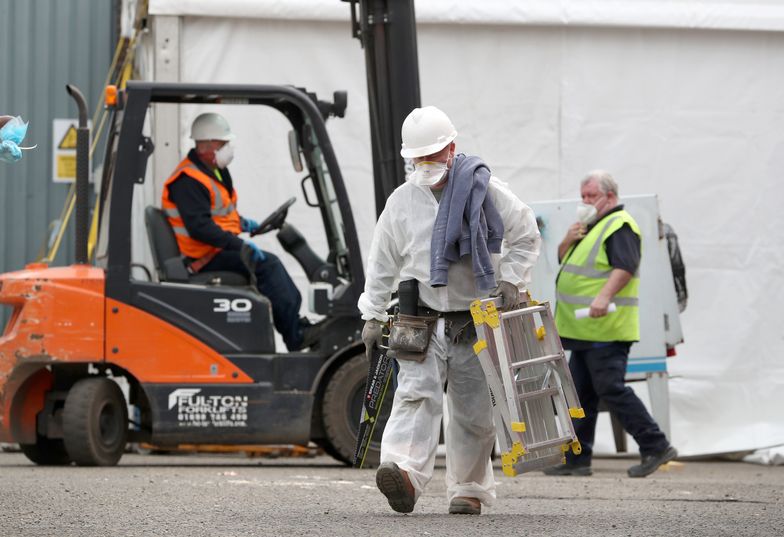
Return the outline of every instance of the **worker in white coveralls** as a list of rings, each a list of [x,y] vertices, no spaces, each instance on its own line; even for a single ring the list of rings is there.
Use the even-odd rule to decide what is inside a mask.
[[[532,210],[515,196],[503,182],[493,177],[481,158],[455,153],[456,130],[446,114],[434,106],[413,109],[402,125],[402,156],[414,160],[415,170],[390,196],[377,223],[369,254],[365,288],[357,304],[365,322],[362,337],[368,351],[380,342],[382,325],[387,322],[387,307],[398,281],[418,281],[418,314],[429,323],[427,347],[422,354],[398,352],[399,373],[392,411],[383,433],[380,464],[376,476],[377,486],[396,512],[410,513],[433,473],[442,415],[443,393],[446,382],[449,419],[446,431],[446,480],[450,514],[481,514],[481,504],[491,505],[495,498],[495,486],[490,457],[496,439],[486,378],[472,347],[477,335],[468,309],[474,299],[501,296],[504,310],[519,305],[520,293],[528,285],[533,266],[539,254],[541,240]]]

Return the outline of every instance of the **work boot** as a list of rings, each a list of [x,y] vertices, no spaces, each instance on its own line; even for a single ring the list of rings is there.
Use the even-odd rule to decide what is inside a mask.
[[[586,466],[581,466],[565,464],[547,468],[543,470],[543,474],[550,476],[592,476],[592,469],[590,465]]]
[[[313,347],[317,347],[325,328],[329,321],[329,319],[325,319],[315,324],[311,323],[310,320],[305,317],[301,317],[299,320],[299,331],[302,338],[300,343],[295,347],[288,350],[293,351],[300,350]]]
[[[317,349],[324,334],[329,332],[332,326],[345,321],[345,318],[337,317],[327,317],[316,323],[311,323],[311,321],[305,317],[301,317],[299,322],[302,335],[302,342],[296,350],[311,348]]]
[[[481,503],[477,498],[465,497],[456,497],[451,500],[449,507],[449,514],[456,514],[481,515]]]
[[[386,497],[390,506],[394,511],[402,513],[409,513],[413,511],[415,503],[415,492],[406,472],[400,469],[396,463],[391,462],[381,463],[376,473],[376,483],[378,488]]]
[[[655,454],[643,456],[640,464],[630,467],[627,471],[628,477],[637,478],[645,477],[653,473],[662,465],[676,458],[678,454],[676,449],[670,445],[667,449],[662,452]]]
[[[322,328],[321,323],[313,324],[304,324],[303,322],[302,328],[303,340],[300,348],[303,349],[316,346],[316,345],[320,338]]]

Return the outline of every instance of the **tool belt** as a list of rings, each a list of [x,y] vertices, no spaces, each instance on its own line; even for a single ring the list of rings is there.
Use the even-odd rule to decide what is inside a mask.
[[[467,310],[461,311],[440,312],[423,306],[419,306],[418,311],[419,315],[430,316],[435,316],[444,319],[444,327],[445,337],[456,344],[461,343],[473,343],[476,339],[476,332],[471,313]]]
[[[439,318],[443,318],[445,322],[445,336],[455,343],[472,342],[476,335],[470,311],[441,312],[420,306],[416,316],[398,313],[393,319],[389,339],[389,348],[388,355],[399,360],[408,360],[422,362],[425,358],[433,332]]]
[[[399,360],[408,360],[421,362],[425,359],[430,340],[438,318],[437,316],[413,316],[398,313],[393,319],[389,339],[389,348],[388,355]]]

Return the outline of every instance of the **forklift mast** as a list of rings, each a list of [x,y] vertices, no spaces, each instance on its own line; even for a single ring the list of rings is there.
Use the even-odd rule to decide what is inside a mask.
[[[406,163],[399,153],[401,146],[401,126],[408,113],[421,105],[415,19],[414,0],[343,0],[351,3],[352,28],[353,36],[359,39],[365,52],[374,172],[374,187],[377,217],[381,213],[388,197],[396,187],[403,183],[406,173]]]

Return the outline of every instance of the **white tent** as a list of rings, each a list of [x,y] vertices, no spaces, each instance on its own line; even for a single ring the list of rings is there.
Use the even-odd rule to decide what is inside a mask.
[[[784,384],[783,291],[779,272],[784,264],[784,218],[777,206],[784,194],[784,7],[774,1],[615,1],[560,0],[462,2],[430,0],[417,3],[419,63],[423,104],[435,104],[447,111],[459,130],[458,150],[482,156],[497,176],[507,181],[523,201],[577,197],[579,180],[588,169],[607,168],[617,177],[623,194],[659,194],[662,216],[678,233],[687,268],[690,300],[681,320],[686,340],[669,364],[673,443],[686,455],[739,451],[784,443],[784,422],[778,409]],[[295,84],[329,97],[333,90],[349,90],[347,118],[327,124],[349,191],[364,253],[375,221],[368,112],[363,51],[350,34],[349,5],[338,0],[150,0],[150,11],[160,21],[175,20],[174,64],[156,62],[151,39],[143,68],[149,78],[201,82]],[[237,158],[231,168],[241,191],[240,212],[261,217],[290,196],[298,194],[297,177],[288,161],[284,120],[239,109],[226,115],[239,135]],[[290,222],[320,238],[319,226],[307,223],[312,214],[302,201],[292,208]],[[188,149],[187,126],[200,108],[178,113],[180,152]],[[171,168],[154,169],[157,191]],[[305,278],[297,273],[297,281],[305,290]]]

